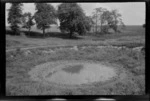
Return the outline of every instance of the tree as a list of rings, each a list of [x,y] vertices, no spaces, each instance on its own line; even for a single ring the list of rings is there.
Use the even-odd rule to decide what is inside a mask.
[[[106,10],[107,12],[107,9],[100,7],[93,10],[95,10],[93,13],[93,19],[96,19],[95,24],[96,22],[96,33],[97,31],[97,25],[101,24],[100,25],[100,30],[102,33],[102,28],[103,24],[102,21],[103,23],[102,19],[103,21],[102,16],[102,15]]]
[[[86,30],[89,31],[90,31],[92,27],[94,24],[94,22],[91,16],[86,16],[85,20]]]
[[[119,32],[118,27],[119,24],[121,27],[122,28],[126,27],[125,26],[121,18],[121,14],[117,11],[119,10],[113,9],[115,10],[110,11],[105,8],[100,7],[95,9],[94,10],[92,18],[95,20],[96,32],[97,34],[97,26],[100,25],[100,28],[101,32],[106,33],[108,33],[108,31],[110,28],[114,30],[115,32]]]
[[[120,21],[121,14],[118,12],[119,11],[115,9],[111,11],[112,20],[113,20],[111,24],[111,25],[115,32],[119,31],[118,30],[118,24]]]
[[[111,28],[116,32],[120,32],[119,28],[117,27],[120,26],[123,28],[125,28],[125,26],[121,18],[121,14],[117,11],[119,10],[113,9],[115,10],[110,11],[110,15],[112,19],[111,20],[109,23],[110,28]]]
[[[81,35],[86,32],[89,26],[87,25],[86,24],[88,20],[88,19],[84,13],[81,7],[76,3],[63,3],[59,5],[58,8],[58,12],[57,10],[58,17],[60,21],[60,29],[65,31],[69,32],[69,33],[70,39],[75,31],[76,32],[80,34]]]
[[[29,35],[30,33],[31,27],[36,23],[33,22],[33,18],[34,18],[29,11],[28,13],[24,13],[22,19],[23,24],[23,28],[24,28],[28,29]]]
[[[93,12],[93,14],[92,18],[95,19],[95,32],[97,35],[97,22],[98,16],[97,12],[98,12],[95,8],[95,12]]]
[[[114,30],[116,32],[120,32],[118,28],[119,25],[122,26],[123,29],[125,26],[121,18],[121,14],[116,10],[109,11],[107,10],[103,12],[102,17],[102,23],[106,24],[105,25],[105,27],[106,28],[102,29],[106,31],[104,32],[108,32],[109,27],[110,28]]]
[[[10,25],[11,30],[13,31],[15,35],[18,35],[19,33],[19,24],[21,24],[22,10],[22,8],[21,8],[23,4],[21,3],[10,3],[12,4],[9,10],[7,11],[9,11],[8,16],[8,22]]]
[[[82,21],[78,23],[75,31],[76,32],[80,33],[78,34],[81,35],[82,35],[86,33],[91,30],[92,25],[93,27],[94,22],[93,22],[91,17],[89,16],[85,16],[83,20],[82,18]]]
[[[112,19],[110,11],[106,10],[105,10],[101,16],[101,21],[102,25],[104,25],[102,28],[102,32],[107,33],[108,33],[108,28],[109,30],[110,26],[112,23],[113,22]]]
[[[37,28],[43,30],[43,34],[45,37],[45,29],[50,28],[50,24],[56,24],[56,11],[52,5],[44,3],[35,3],[36,7],[36,11],[37,10],[34,16],[37,26]]]

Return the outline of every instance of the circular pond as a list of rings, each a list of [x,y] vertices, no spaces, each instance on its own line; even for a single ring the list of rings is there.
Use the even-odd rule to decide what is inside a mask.
[[[103,64],[91,62],[69,61],[60,61],[58,62],[50,62],[39,65],[38,65],[29,72],[30,75],[33,80],[39,81],[43,80],[47,82],[58,83],[56,84],[74,85],[87,84],[95,82],[102,82],[110,80],[114,77],[117,76],[117,72],[115,68],[107,66]]]

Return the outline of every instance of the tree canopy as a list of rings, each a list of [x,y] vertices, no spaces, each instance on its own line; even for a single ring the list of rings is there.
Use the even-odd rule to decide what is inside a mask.
[[[120,23],[121,24],[121,22],[122,21],[120,17],[121,17],[121,14],[118,12],[118,10],[115,9],[110,12],[111,20],[109,21],[109,25],[115,32],[120,31],[118,30],[118,25]],[[123,22],[122,23],[123,23]]]
[[[37,28],[43,30],[43,34],[45,35],[45,29],[50,27],[51,24],[56,24],[57,23],[56,20],[56,12],[55,8],[51,5],[46,3],[35,3],[36,8],[36,12],[34,16],[37,26]]]
[[[30,34],[31,26],[32,26],[36,23],[33,22],[33,18],[34,18],[29,11],[28,13],[24,13],[22,19],[23,26],[21,27],[28,29],[29,31]]]
[[[57,10],[58,17],[60,21],[60,29],[65,31],[69,32],[70,36],[70,39],[75,31],[76,32],[81,35],[85,33],[88,29],[89,31],[90,26],[88,22],[89,21],[90,21],[88,17],[84,14],[83,9],[76,3],[63,3],[59,5],[58,8],[58,12]]]
[[[13,31],[15,35],[19,34],[19,24],[21,24],[22,10],[22,8],[21,8],[23,4],[21,3],[11,3],[11,6],[9,10],[7,11],[9,11],[8,14],[8,22],[10,25],[11,30]]]

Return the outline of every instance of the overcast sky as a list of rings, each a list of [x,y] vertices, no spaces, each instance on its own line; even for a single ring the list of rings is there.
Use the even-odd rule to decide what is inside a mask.
[[[93,3],[89,2],[91,3],[77,3],[80,4],[80,5],[84,11],[86,15],[91,15],[94,9],[98,7],[101,7],[109,9],[107,10],[117,9],[122,15],[122,19],[126,26],[127,25],[141,25],[145,23],[145,3],[143,2],[144,3],[139,2],[127,3]],[[23,3],[23,13],[26,12],[31,12],[33,15],[35,12],[35,7],[34,3]],[[7,18],[8,14],[8,9],[10,8],[11,4],[7,3],[6,4],[6,26],[8,26]],[[60,3],[49,3],[52,4],[57,10],[57,8]]]

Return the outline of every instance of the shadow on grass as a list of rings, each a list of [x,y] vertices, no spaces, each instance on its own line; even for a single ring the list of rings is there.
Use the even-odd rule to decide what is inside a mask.
[[[73,35],[71,38],[69,37],[69,33],[55,32],[48,32],[47,34],[46,32],[46,37],[53,37],[65,39],[71,39],[71,40],[74,39],[72,40],[84,39],[82,38],[81,37],[77,35]]]
[[[34,38],[40,38],[41,39],[51,37],[57,38],[68,39],[72,39],[70,40],[74,39],[72,40],[84,39],[76,35],[74,35],[70,38],[68,33],[54,32],[47,32],[44,36],[43,33],[39,32],[37,32],[31,31],[30,33],[27,31],[21,31],[21,33],[20,31],[21,35],[23,35],[27,37]],[[16,35],[10,30],[6,30],[6,34],[11,35]]]
[[[6,30],[6,34],[9,35],[19,35],[10,30]]]

